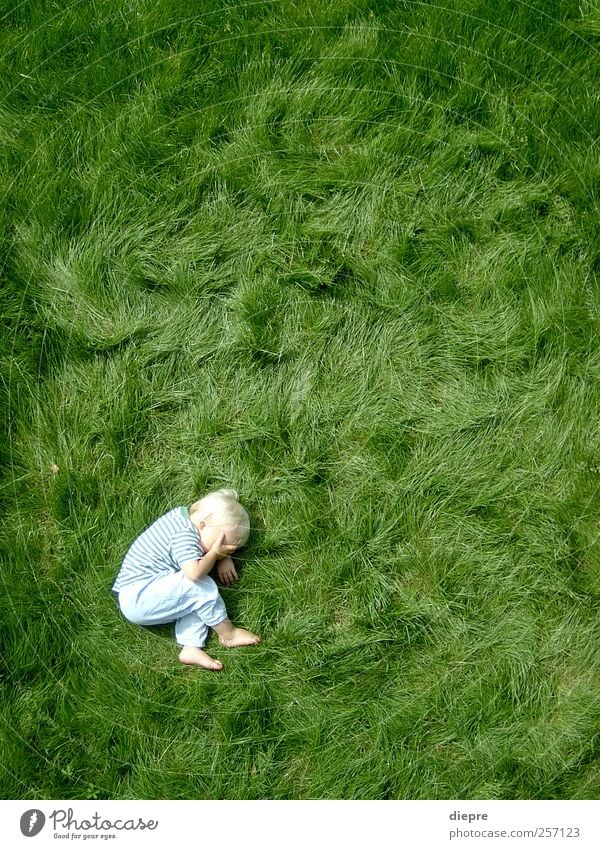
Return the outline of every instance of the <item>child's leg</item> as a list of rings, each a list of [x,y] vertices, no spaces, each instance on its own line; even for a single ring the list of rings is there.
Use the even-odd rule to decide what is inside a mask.
[[[235,627],[229,619],[228,618],[216,625],[212,626],[219,637],[219,640],[222,645],[228,648],[257,644],[261,641],[259,636],[243,628]]]
[[[250,645],[259,642],[259,637],[243,629],[234,627],[227,617],[227,612],[219,594],[211,607],[207,605],[200,611],[196,611],[181,618],[176,621],[175,629],[177,642],[183,647],[178,657],[183,663],[197,665],[210,669],[219,670],[223,668],[223,663],[209,656],[203,649],[210,626],[219,636],[221,644],[227,647]]]
[[[202,609],[202,615],[199,610],[186,615],[175,621],[175,634],[177,643],[182,647],[178,657],[182,663],[199,666],[217,671],[223,669],[223,664],[218,660],[211,657],[204,649],[205,644],[209,629],[209,625],[200,617],[216,618],[220,621],[227,616],[224,604],[219,594],[217,592],[218,600],[212,609],[205,605]]]
[[[207,576],[196,582],[189,580],[182,571],[162,575],[143,584],[126,587],[119,595],[119,603],[124,616],[133,623],[143,625],[156,625],[174,621],[196,614],[196,620],[210,626],[224,620],[228,615],[215,582]],[[208,629],[199,626],[199,631],[193,638],[196,644],[202,645]],[[194,620],[190,619],[188,625]]]
[[[161,576],[140,587],[128,587],[120,593],[119,600],[122,611],[126,618],[137,624],[144,625],[162,624],[175,620],[176,640],[183,647],[179,657],[182,662],[196,664],[212,669],[220,669],[223,665],[203,651],[210,626],[216,630],[223,645],[229,647],[252,644],[260,639],[243,629],[234,628],[227,616],[226,609],[215,582],[207,576],[198,581],[192,581],[179,571]]]

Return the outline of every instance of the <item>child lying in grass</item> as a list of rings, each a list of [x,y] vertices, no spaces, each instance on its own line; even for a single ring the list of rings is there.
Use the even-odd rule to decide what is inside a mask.
[[[176,641],[182,646],[179,661],[213,670],[221,670],[224,664],[208,655],[204,647],[210,627],[216,632],[222,645],[227,648],[256,644],[261,639],[256,635],[231,623],[215,582],[208,574],[213,570],[224,585],[231,585],[238,577],[231,555],[247,541],[250,526],[248,515],[239,502],[235,490],[221,490],[209,494],[193,504],[189,511],[186,507],[176,507],[159,518],[134,541],[128,551],[112,588],[117,593],[122,614],[131,622],[142,625],[152,625],[175,621]]]

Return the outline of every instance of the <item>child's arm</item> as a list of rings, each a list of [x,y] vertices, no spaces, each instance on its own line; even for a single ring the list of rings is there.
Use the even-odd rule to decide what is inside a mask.
[[[213,568],[216,562],[232,553],[236,550],[236,546],[228,545],[222,545],[226,535],[223,533],[207,553],[201,559],[197,559],[184,562],[181,567],[185,575],[193,581],[197,581],[207,575]]]

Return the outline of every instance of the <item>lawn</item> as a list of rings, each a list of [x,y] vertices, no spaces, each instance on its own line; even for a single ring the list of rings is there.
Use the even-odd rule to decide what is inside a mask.
[[[69,3],[0,1],[0,399],[5,425],[1,442],[1,799],[593,799],[600,789],[600,352],[600,156],[600,6],[596,0],[272,0],[245,3],[226,0],[79,0]],[[157,515],[220,487],[236,488],[252,519],[251,538],[237,560],[242,579],[222,593],[234,621],[263,635],[261,646],[226,652],[212,636],[207,648],[226,665],[220,674],[179,665],[172,625],[142,628],[123,619],[110,589],[128,545]]]

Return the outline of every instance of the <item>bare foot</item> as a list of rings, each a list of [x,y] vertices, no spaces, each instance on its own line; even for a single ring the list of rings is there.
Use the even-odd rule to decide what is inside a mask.
[[[219,641],[224,647],[229,648],[252,645],[256,644],[260,642],[260,637],[257,635],[245,629],[237,627],[232,627],[230,631],[228,631],[226,635],[219,635]]]
[[[223,669],[223,664],[218,660],[212,658],[201,648],[194,646],[183,646],[179,655],[179,659],[183,664],[197,665],[210,670],[219,671]]]

